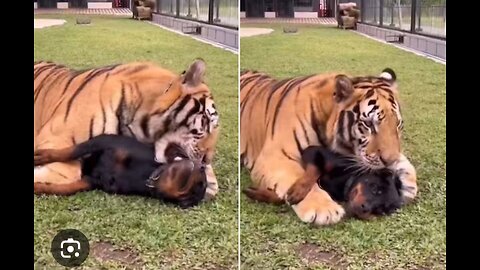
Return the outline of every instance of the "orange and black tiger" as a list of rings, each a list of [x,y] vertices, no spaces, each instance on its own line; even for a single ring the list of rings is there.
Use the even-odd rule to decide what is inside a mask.
[[[350,156],[354,160],[359,172],[388,167],[397,172],[402,183],[402,195],[407,202],[417,195],[416,173],[415,168],[401,152],[401,134],[403,123],[400,107],[395,73],[390,69],[386,69],[378,76],[351,77],[340,73],[320,74],[278,80],[264,73],[253,71],[242,71],[240,83],[241,151],[242,164],[250,171],[252,182],[256,189],[274,190],[278,197],[288,202],[302,221],[321,225],[336,223],[344,216],[345,210],[314,182],[304,176],[305,170],[300,163],[303,150],[312,145],[320,145],[342,154]]]
[[[190,157],[200,158],[208,164],[206,170],[208,183],[207,196],[212,198],[218,191],[217,180],[211,166],[218,135],[218,116],[209,87],[204,82],[205,64],[203,60],[197,59],[183,74],[177,74],[154,64],[144,62],[115,65],[79,71],[50,62],[34,62],[34,151],[40,149],[59,149],[73,146],[101,134],[115,134],[133,137],[141,142],[155,145],[156,158],[160,163],[165,160],[164,154],[166,145],[171,141],[184,146]],[[48,164],[34,169],[34,182],[43,182],[55,185],[69,184],[81,179],[79,161]]]

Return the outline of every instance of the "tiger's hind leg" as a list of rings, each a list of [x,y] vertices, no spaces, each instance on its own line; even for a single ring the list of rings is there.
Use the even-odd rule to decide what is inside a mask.
[[[46,182],[34,182],[34,194],[42,194],[61,195],[65,196],[72,195],[79,192],[84,191],[90,190],[91,186],[90,182],[85,179],[80,179],[80,180],[72,182],[65,184],[57,184]]]
[[[292,186],[304,177],[305,171],[302,167],[299,162],[292,160],[280,155],[275,156],[271,154],[267,155],[261,154],[257,159],[254,167],[251,172],[252,178],[258,188],[262,188],[273,189],[279,198],[286,200],[287,193]],[[319,186],[315,184],[310,189],[305,198],[295,205],[291,205],[296,214],[303,222],[312,223],[316,225],[323,225],[334,224],[340,221],[344,215],[345,211],[342,206],[335,202],[326,191],[322,190]]]
[[[37,161],[35,161],[36,154],[34,154],[34,162],[41,166],[34,166],[34,188],[37,188],[37,191],[46,188],[47,185],[72,185],[73,191],[75,186],[80,189],[81,185],[75,182],[81,181],[81,166],[80,161],[76,160],[71,161],[67,161],[66,156],[69,149],[65,147],[70,147],[72,145],[57,138],[54,140],[44,140],[34,147],[34,151],[37,155]],[[38,157],[45,157],[45,155],[38,156],[39,153],[55,153],[61,155],[46,155],[47,159],[38,159]],[[39,149],[58,149],[56,150],[49,150],[45,151]],[[64,162],[56,162],[61,160]],[[47,163],[52,162],[54,163]]]

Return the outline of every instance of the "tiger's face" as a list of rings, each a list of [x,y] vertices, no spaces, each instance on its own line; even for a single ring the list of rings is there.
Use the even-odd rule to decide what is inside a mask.
[[[351,78],[341,75],[337,76],[335,98],[339,106],[338,115],[334,131],[333,144],[332,148],[342,153],[353,155],[362,168],[378,169],[390,166],[400,157],[401,151],[400,139],[403,123],[399,104],[397,100],[396,77],[392,69],[386,69],[379,77],[365,77]]]

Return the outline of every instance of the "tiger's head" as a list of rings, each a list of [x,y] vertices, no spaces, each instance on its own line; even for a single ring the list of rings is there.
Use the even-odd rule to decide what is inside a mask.
[[[153,106],[149,106],[150,111],[145,116],[142,120],[137,121],[139,129],[144,130],[146,141],[155,144],[156,160],[161,163],[165,162],[164,149],[168,143],[173,141],[183,146],[190,158],[199,157],[206,163],[210,163],[213,157],[219,128],[219,117],[215,106],[213,97],[208,86],[204,81],[204,77],[206,69],[206,63],[201,59],[196,59],[186,71],[172,78],[164,93],[156,98],[156,100],[152,102]]]
[[[401,154],[401,133],[403,124],[398,97],[396,81],[396,76],[393,70],[386,68],[379,76],[359,77],[352,78],[344,75],[336,75],[335,80],[334,101],[334,117],[330,118],[329,123],[332,141],[331,148],[341,153],[352,155],[363,168],[376,169],[388,167],[397,161]]]

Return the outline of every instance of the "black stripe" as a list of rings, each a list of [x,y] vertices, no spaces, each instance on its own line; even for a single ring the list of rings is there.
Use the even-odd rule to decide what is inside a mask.
[[[180,102],[177,107],[173,110],[171,118],[174,119],[176,119],[176,117],[184,108],[188,103],[191,99],[191,95],[186,95]]]
[[[66,113],[64,119],[65,123],[67,119],[72,105],[74,100],[90,81],[106,72],[107,72],[112,68],[104,68],[102,69],[94,70],[84,79],[82,83],[77,89],[69,100],[67,104],[67,108]]]
[[[301,156],[303,153],[303,149],[297,135],[295,130],[292,132],[294,133],[294,137],[296,144],[298,150]]]
[[[310,145],[310,142],[309,137],[304,124],[302,120],[297,116],[297,118],[302,128],[304,134],[305,140],[306,138],[307,145]]]
[[[375,93],[373,89],[369,89],[371,90],[368,90],[364,97],[364,99],[367,99],[374,95],[374,93]]]
[[[121,94],[120,101],[115,113],[117,117],[118,120],[117,125],[117,134],[121,135],[122,133],[121,127],[123,120],[123,111],[125,99],[125,86],[123,82],[121,82]]]
[[[43,92],[45,92],[43,96],[43,100],[41,104],[45,104],[45,100],[48,93],[55,85],[55,83],[60,75],[63,73],[61,72],[65,70],[61,68],[60,67],[57,71],[57,66],[50,74],[46,76],[39,87],[47,89]],[[34,99],[34,103],[35,105],[36,98],[40,95],[37,95]],[[37,92],[39,94],[40,92],[40,88]],[[56,75],[54,79],[52,76]],[[49,80],[47,81],[47,76]]]
[[[374,105],[376,104],[376,100],[374,99],[370,100],[369,100],[368,104],[369,106]]]
[[[106,133],[105,132],[106,124],[106,115],[104,107],[102,102],[100,100],[100,105],[102,112],[102,124],[103,122],[102,130],[102,134]]]
[[[150,118],[148,114],[147,114],[143,116],[140,121],[140,126],[142,130],[142,131],[146,138],[148,138],[150,137],[149,130],[149,122]]]
[[[393,94],[393,92],[390,88],[380,87],[378,89],[382,90],[388,93],[389,94]]]
[[[342,110],[339,115],[338,124],[337,122],[338,127],[337,134],[339,134],[339,136],[343,137],[345,120],[345,112],[346,111]]]
[[[285,150],[283,149],[281,150],[283,155],[287,157],[289,159],[293,161],[298,161],[298,160],[294,158],[287,154]]]
[[[200,113],[200,106],[201,108],[200,102],[194,99],[193,98],[194,104],[194,105],[188,112],[185,117],[178,125],[181,126],[185,126],[189,118],[193,115]]]
[[[288,94],[293,88],[289,87],[290,85],[291,84],[295,82],[289,82],[285,87],[277,104],[276,105],[275,112],[274,112],[272,125],[271,136],[274,137],[275,129],[276,125],[276,121],[278,117],[279,109],[280,111],[281,106],[285,99]]]
[[[92,117],[90,121],[89,130],[89,138],[90,140],[93,136],[94,121],[94,117]]]
[[[34,80],[38,77],[44,72],[55,66],[55,64],[50,64],[37,68],[37,70],[34,69]]]
[[[316,112],[313,104],[311,100],[310,103],[310,111],[311,109],[310,116],[311,124],[312,128],[316,134],[318,141],[322,146],[327,146],[326,141],[325,134],[324,136],[325,130],[325,125],[319,122],[317,118],[316,117]]]
[[[369,114],[373,113],[373,111],[378,109],[380,107],[378,105],[374,105],[370,111],[369,111],[367,115],[371,115]]]
[[[354,117],[354,113],[352,111],[348,111],[346,112],[347,118],[347,122],[348,134],[350,138],[345,138],[345,140],[351,140],[352,137],[353,139],[352,128],[353,130]]]
[[[253,74],[249,76],[248,77],[248,78],[241,79],[241,83],[240,85],[241,91],[244,87],[245,89],[245,86],[259,78],[262,75],[260,74]]]
[[[353,110],[352,110],[356,115],[358,117],[360,113],[359,102],[353,107]]]

